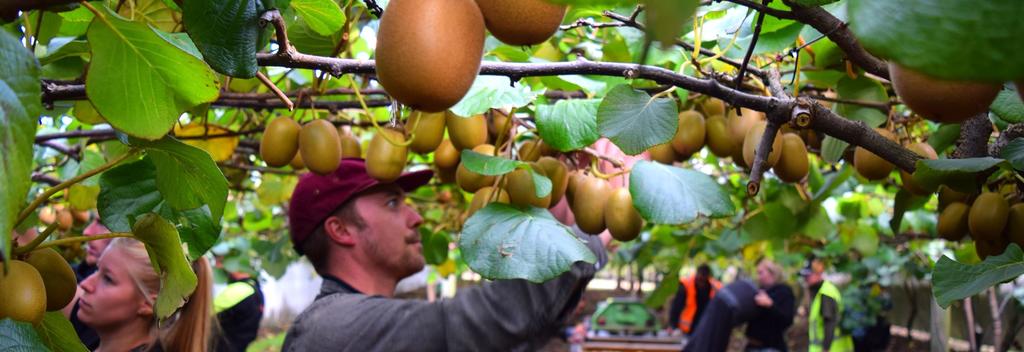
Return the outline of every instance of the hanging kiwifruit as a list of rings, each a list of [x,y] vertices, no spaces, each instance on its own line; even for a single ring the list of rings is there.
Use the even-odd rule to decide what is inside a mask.
[[[447,169],[455,169],[458,165],[461,157],[459,152],[452,144],[450,140],[444,139],[435,150],[434,157],[434,161],[438,168]]]
[[[1002,87],[1001,83],[943,80],[894,63],[889,63],[890,76],[893,87],[903,103],[913,111],[930,120],[942,123],[960,123],[972,117],[989,110],[989,106],[995,99]]]
[[[903,170],[899,170],[903,188],[912,194],[920,196],[926,196],[932,194],[921,186],[914,180],[913,175]],[[933,160],[938,158],[936,151],[927,143],[920,142],[909,145],[907,148],[921,156],[921,158]]]
[[[1009,211],[1009,207],[1006,201],[999,193],[991,192],[984,192],[976,198],[971,207],[968,218],[968,225],[970,233],[975,240],[979,239],[983,240],[996,241],[1001,237],[1007,222]]]
[[[399,131],[387,128],[380,128],[371,140],[367,150],[366,171],[372,177],[382,182],[391,182],[397,179],[401,174],[406,164],[408,151],[406,146],[399,145],[405,142],[405,137],[403,133]]]
[[[785,182],[792,183],[798,182],[808,175],[809,169],[809,163],[807,150],[803,140],[797,135],[792,133],[782,134],[782,142],[781,155],[778,162],[772,169],[778,178]]]
[[[499,192],[494,202],[503,203],[508,204],[510,200],[508,192],[501,188],[495,188],[491,186],[487,186],[481,188],[474,193],[473,198],[468,209],[466,217],[470,217],[477,211],[485,207],[492,202],[493,194],[495,189]]]
[[[633,205],[631,194],[627,188],[618,188],[611,192],[607,200],[604,210],[604,220],[609,231],[614,238],[620,241],[630,241],[636,238],[640,233],[643,227],[643,221],[640,215]]]
[[[731,139],[728,128],[726,119],[720,115],[711,115],[706,121],[705,125],[706,129],[706,142],[709,149],[713,154],[720,158],[727,157],[731,155],[735,144],[738,144],[736,140]]]
[[[63,231],[67,231],[70,230],[74,222],[74,218],[69,209],[61,209],[57,211],[57,216],[58,228]]]
[[[462,117],[450,112],[446,112],[446,124],[450,140],[455,148],[460,151],[464,149],[472,149],[487,142],[488,136],[486,118],[482,115],[476,115],[469,117]]]
[[[405,125],[405,129],[407,138],[412,138],[409,148],[413,152],[421,154],[426,154],[434,151],[439,145],[444,136],[446,121],[446,113],[442,112],[430,113],[413,110],[410,114],[408,119]]]
[[[533,162],[538,160],[541,156],[541,149],[539,146],[539,140],[527,140],[522,142],[518,151],[518,159],[522,161],[529,162]]]
[[[302,127],[291,118],[282,116],[271,121],[264,130],[260,145],[260,156],[270,167],[281,167],[286,165],[293,159],[299,148],[299,135]]]
[[[492,186],[495,181],[495,176],[487,176],[476,173],[467,169],[461,162],[458,166],[456,174],[456,182],[464,191],[472,193],[486,186]],[[471,150],[486,155],[494,155],[495,147],[489,144],[481,144]]]
[[[708,97],[705,101],[699,105],[705,116],[709,117],[714,116],[724,116],[726,107],[725,102],[720,99],[712,97]]]
[[[611,192],[611,186],[604,180],[596,177],[584,176],[585,178],[579,181],[571,204],[571,208],[576,220],[577,226],[584,232],[591,234],[598,234],[602,232],[607,228],[604,219],[604,209]]]
[[[869,180],[880,180],[886,178],[893,170],[896,167],[891,163],[862,147],[856,147],[854,154],[854,167],[859,174]],[[897,138],[893,133],[885,129],[875,127],[875,131],[885,138],[895,142]]]
[[[678,118],[677,130],[671,142],[672,147],[681,158],[688,158],[703,148],[705,142],[706,130],[704,115],[694,110],[690,110],[679,113]]]
[[[678,157],[675,151],[672,147],[670,143],[656,145],[648,149],[648,153],[651,159],[660,163],[668,165],[672,165]]]
[[[392,0],[388,4],[380,21],[377,33],[376,58],[376,73],[378,81],[395,100],[414,109],[430,112],[440,112],[454,106],[468,91],[476,77],[481,63],[485,34],[483,16],[474,0]]]
[[[535,189],[535,184],[530,171],[520,168],[518,168],[506,175],[506,188],[509,193],[510,203],[520,207],[532,206],[540,208],[548,208],[551,204],[552,196],[550,191],[543,197],[537,197]],[[530,163],[531,170],[536,173],[546,177],[543,168],[536,163]]]
[[[968,228],[968,220],[969,206],[962,202],[954,202],[950,204],[939,214],[936,228],[938,236],[949,241],[959,241],[967,234]]]
[[[335,171],[340,163],[341,157],[339,148],[340,140],[336,129],[333,124],[326,120],[315,120],[307,123],[302,129],[299,138],[299,151],[305,166],[315,173],[322,175],[326,175]]]
[[[552,207],[557,204],[565,194],[569,180],[568,169],[564,163],[552,157],[546,156],[540,158],[537,163],[544,169],[545,175],[547,175],[552,182],[551,201],[550,203]]]
[[[305,164],[302,158],[301,153],[296,153],[292,160],[289,163],[290,167],[294,170],[301,170],[306,168]]]
[[[502,144],[507,140],[509,131],[513,126],[511,123],[511,119],[506,112],[499,109],[491,109],[489,114],[487,115],[488,127],[488,132],[494,144],[498,143],[498,137],[502,135]]]
[[[1009,242],[1016,243],[1024,249],[1024,203],[1019,203],[1010,207],[1008,214],[1008,218],[1005,232],[1005,236]]]
[[[62,255],[52,248],[45,248],[33,251],[25,258],[25,262],[33,266],[39,273],[43,280],[46,293],[46,311],[60,310],[69,304],[76,294],[77,286],[77,280],[74,272]]]
[[[749,166],[753,165],[756,150],[761,141],[767,126],[766,121],[758,121],[749,129],[743,143],[743,159],[745,164]],[[771,168],[775,166],[782,154],[782,137],[780,133],[776,131],[776,137],[773,142],[770,152],[765,161],[765,169]]]
[[[4,264],[0,260],[0,319],[9,318],[19,321],[37,323],[41,321],[46,310],[47,306],[46,290],[43,279],[38,271],[30,264],[17,260],[10,260],[5,274]]]
[[[940,185],[938,191],[938,202],[939,210],[942,211],[946,206],[955,202],[969,203],[971,195],[969,194],[959,192],[945,185]]]
[[[499,0],[476,0],[481,12],[484,16],[486,27],[494,37],[507,44],[515,46],[526,46],[542,43],[553,35],[558,29],[561,24],[567,9],[566,5],[555,4],[544,0],[517,0],[513,1]]]
[[[362,158],[361,146],[359,140],[349,132],[339,127],[338,132],[341,145],[341,152],[342,158]]]
[[[741,108],[738,114],[736,108],[727,109],[727,124],[730,136],[730,140],[734,141],[734,144],[742,145],[747,133],[757,122],[765,120],[765,113],[745,108]]]
[[[568,180],[565,193],[565,196],[570,203],[574,200],[575,193],[579,186],[586,177],[582,172],[578,170],[574,170],[569,173]]]

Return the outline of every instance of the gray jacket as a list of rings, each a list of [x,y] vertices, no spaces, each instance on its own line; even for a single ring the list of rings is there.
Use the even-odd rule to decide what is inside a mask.
[[[536,284],[523,280],[500,280],[461,290],[454,298],[431,303],[421,300],[394,299],[360,294],[341,281],[325,279],[320,293],[316,299],[296,320],[289,330],[282,351],[533,351],[542,347],[553,336],[559,333],[562,326],[576,306],[587,284],[597,270],[607,262],[607,256],[598,236],[580,235],[598,258],[597,265],[576,262],[569,271],[543,284]]]

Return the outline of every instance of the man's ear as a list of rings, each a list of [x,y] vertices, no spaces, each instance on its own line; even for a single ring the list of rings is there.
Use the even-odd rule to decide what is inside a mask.
[[[333,242],[343,246],[353,246],[356,242],[354,227],[339,218],[335,216],[331,216],[324,222],[324,230],[327,237]]]

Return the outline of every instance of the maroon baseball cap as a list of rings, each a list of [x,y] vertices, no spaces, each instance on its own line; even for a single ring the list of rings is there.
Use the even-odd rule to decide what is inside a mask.
[[[385,183],[377,180],[368,175],[364,159],[358,158],[347,158],[342,160],[339,166],[332,174],[322,175],[310,172],[301,176],[291,198],[288,214],[293,246],[301,253],[301,244],[334,212],[347,201],[360,193],[374,186]],[[433,170],[422,170],[403,174],[393,182],[407,192],[411,192],[429,182],[433,175]]]

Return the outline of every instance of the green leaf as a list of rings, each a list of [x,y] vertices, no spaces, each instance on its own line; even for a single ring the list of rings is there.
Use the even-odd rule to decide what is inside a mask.
[[[161,288],[156,301],[155,312],[158,319],[162,320],[171,316],[177,309],[181,307],[197,287],[197,278],[184,254],[178,234],[175,227],[157,214],[149,213],[141,216],[132,228],[132,232],[137,239],[144,243],[154,269],[161,278]]]
[[[535,190],[535,197],[542,198],[548,196],[551,192],[553,187],[552,182],[547,176],[538,173],[529,166],[525,166],[524,168],[528,169],[531,175]]]
[[[946,308],[953,302],[976,294],[996,284],[1010,280],[1024,274],[1024,253],[1017,244],[1010,244],[1003,254],[996,256],[990,256],[980,263],[975,265],[965,265],[944,256],[938,260],[932,273],[933,283],[933,294],[937,302],[941,307]]]
[[[791,237],[797,230],[797,223],[794,221],[780,221],[777,219],[793,219],[795,214],[785,206],[777,202],[773,202],[764,205],[761,212],[751,218],[743,224],[742,230],[750,234],[753,240],[782,240]]]
[[[34,55],[25,48],[18,39],[6,33],[1,33],[0,38],[0,52],[4,52],[4,59],[0,61],[0,82],[4,82],[16,95],[27,115],[33,118],[37,117],[42,111],[41,98],[41,86],[39,80],[40,69]]]
[[[166,137],[157,141],[146,141],[129,138],[126,144],[144,148],[156,167],[156,181],[161,193],[170,205],[179,210],[186,210],[208,205],[214,221],[219,222],[222,216],[228,193],[228,184],[226,178],[208,153],[201,149],[183,143],[171,137]]]
[[[39,58],[39,64],[43,66],[50,64],[62,59],[71,57],[74,58],[88,57],[90,48],[88,42],[81,40],[59,40],[64,38],[60,38],[52,41],[47,50],[47,54],[44,56]]]
[[[665,275],[654,291],[645,298],[644,303],[647,306],[653,308],[663,307],[666,302],[678,291],[680,283],[679,280],[679,272],[682,265],[682,261],[674,261],[667,275]]]
[[[5,259],[10,257],[10,238],[12,229],[30,188],[33,160],[32,148],[37,124],[36,119],[41,109],[40,98],[39,68],[34,56],[12,36],[4,32],[0,32],[0,52],[4,52],[4,59],[0,61],[0,127],[0,182],[3,186],[3,191],[0,197],[0,253]]]
[[[592,144],[600,138],[597,128],[597,112],[599,104],[598,100],[561,100],[552,105],[541,105],[537,106],[536,120],[538,132],[545,143],[559,151],[566,152],[583,148]]]
[[[34,326],[35,331],[44,345],[52,351],[57,352],[84,352],[89,351],[82,343],[70,321],[59,311],[46,312],[42,321],[39,325]],[[0,350],[5,350],[1,347]]]
[[[341,30],[346,20],[346,16],[336,2],[332,0],[291,0],[291,7],[302,17],[312,30],[321,35],[325,36],[329,36]]]
[[[98,112],[115,128],[136,137],[154,140],[166,135],[182,113],[195,106],[213,101],[218,97],[219,80],[203,61],[167,41],[156,30],[141,23],[128,21],[104,9],[104,16],[94,19],[87,34],[93,53],[86,80],[86,93]]]
[[[684,169],[647,161],[638,161],[633,167],[630,177],[629,187],[634,206],[646,220],[656,224],[681,224],[688,223],[700,216],[715,217],[731,216],[735,211],[734,206],[728,195],[710,176],[694,170]]]
[[[597,113],[597,123],[600,133],[608,138],[627,154],[632,155],[637,155],[654,146],[668,142],[674,135],[677,129],[678,111],[675,102],[668,98],[662,98],[654,99],[645,92],[634,89],[627,85],[619,85],[612,89],[600,104]]]
[[[533,207],[523,210],[502,203],[492,203],[480,210],[467,220],[459,240],[461,254],[471,269],[488,279],[523,279],[537,283],[547,281],[569,270],[572,264],[580,261],[591,263],[596,262],[596,256],[570,229],[556,220],[547,210]]]
[[[940,156],[947,149],[953,145],[960,135],[961,129],[961,124],[942,124],[937,130],[930,135],[927,141]]]
[[[464,98],[450,110],[458,116],[472,116],[484,113],[493,108],[519,108],[529,104],[542,94],[543,90],[536,91],[526,84],[519,84],[513,87],[508,77],[499,76],[478,76]]]
[[[997,166],[1005,167],[1009,165],[1005,160],[989,157],[983,158],[951,159],[921,160],[917,162],[916,170],[913,175],[914,179],[924,188],[931,191],[937,190],[938,186],[944,184],[958,191],[971,194],[977,192],[984,183],[985,179],[980,179],[977,174]]]
[[[160,216],[172,222],[177,228],[181,241],[187,245],[189,258],[198,258],[204,254],[217,243],[220,238],[221,227],[220,224],[214,221],[208,206],[181,211],[175,210],[171,207],[162,207],[158,208]]]
[[[292,18],[292,16],[286,16],[287,32],[289,40],[294,47],[300,52],[312,55],[329,56],[333,54],[338,42],[342,39],[343,32],[339,31],[329,36],[320,35],[310,28],[307,22]]]
[[[889,223],[893,233],[901,233],[901,227],[904,216],[906,212],[921,208],[929,201],[931,197],[924,197],[916,196],[901,188],[897,193],[895,197],[894,204],[893,216]]]
[[[803,7],[810,7],[819,6],[832,3],[839,1],[840,0],[791,0],[793,3]]]
[[[1024,56],[1024,46],[1008,44],[1024,34],[1024,22],[1020,21],[1020,14],[1024,12],[1024,2],[1016,0],[996,0],[984,1],[962,0],[911,0],[897,1],[851,0],[848,4],[851,28],[861,44],[871,52],[883,58],[890,59],[905,66],[940,78],[1002,82],[1024,77],[1024,66],[1020,65],[1020,58]]]
[[[849,143],[831,136],[826,135],[822,143],[821,152],[821,156],[824,161],[830,163],[838,163],[842,158],[845,151],[849,145]]]
[[[207,63],[216,71],[229,76],[243,78],[254,78],[258,68],[256,60],[257,44],[260,31],[256,0],[223,0],[219,1],[197,0],[185,0],[183,4],[184,15],[183,20],[189,35],[202,53]]]
[[[447,234],[443,232],[432,233],[430,230],[425,227],[420,227],[421,241],[423,248],[423,252],[426,263],[432,265],[438,265],[444,263],[448,258],[448,248],[450,240]]]
[[[16,321],[10,318],[0,319],[0,351],[9,352],[27,352],[46,351],[47,347],[41,339],[30,323]]]
[[[468,170],[482,175],[491,176],[496,176],[505,174],[511,172],[521,165],[525,165],[525,163],[504,158],[482,154],[468,149],[464,149],[461,154],[462,165]]]
[[[1012,124],[1024,122],[1024,104],[1019,97],[1018,93],[1012,90],[1006,89],[1001,90],[996,99],[990,106],[991,112],[999,119],[994,119],[999,129],[1004,130],[1008,124]]]
[[[672,47],[683,31],[686,23],[691,20],[696,9],[699,4],[698,0],[642,0],[645,7],[646,28],[647,34],[651,40],[660,42],[663,48]]]
[[[846,75],[840,79],[836,87],[836,92],[839,98],[843,99],[882,103],[888,102],[888,97],[886,89],[878,81],[871,79],[864,75],[859,75],[857,79],[852,79]],[[875,109],[850,104],[836,103],[834,109],[836,113],[851,120],[859,121],[863,121],[870,127],[876,127],[887,121],[887,117],[885,113]]]
[[[1002,151],[1001,156],[1011,163],[1014,168],[1018,170],[1024,170],[1024,139],[1023,137],[1016,138],[1006,145]]]

